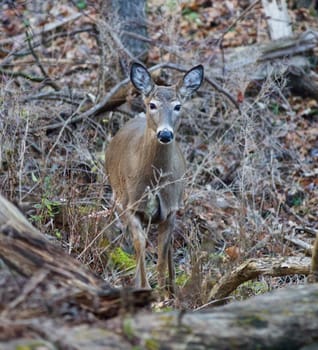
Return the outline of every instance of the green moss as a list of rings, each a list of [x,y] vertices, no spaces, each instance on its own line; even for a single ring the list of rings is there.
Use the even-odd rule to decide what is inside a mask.
[[[239,326],[242,327],[253,327],[258,329],[265,328],[268,326],[268,321],[264,319],[259,315],[252,315],[248,316],[242,316],[238,321]]]
[[[148,350],[158,350],[160,347],[158,341],[154,339],[147,339],[145,342],[145,348]]]
[[[114,265],[120,269],[125,270],[133,269],[136,265],[135,259],[129,254],[125,252],[119,247],[116,247],[110,254],[110,259]]]
[[[250,280],[242,284],[238,287],[234,293],[234,295],[242,299],[246,299],[250,297],[251,296],[264,294],[264,293],[268,292],[268,286],[265,282],[255,281]]]
[[[159,316],[159,320],[163,322],[165,326],[171,326],[171,327],[175,326],[175,316],[174,318],[173,314],[169,314],[165,312],[163,312],[162,315]]]
[[[96,207],[90,205],[86,206],[82,205],[84,206],[78,206],[77,208],[79,215],[84,216],[86,216],[92,214],[96,209]]]
[[[174,310],[173,307],[169,306],[159,307],[153,306],[153,312],[163,313],[166,312],[170,312]]]
[[[189,277],[186,273],[182,272],[176,276],[176,280],[175,281],[177,286],[184,286],[189,279]]]
[[[133,320],[130,318],[125,318],[123,321],[123,333],[129,340],[133,340],[135,337],[135,336],[132,324]]]
[[[109,240],[107,238],[103,237],[102,236],[98,242],[98,246],[99,248],[103,248],[105,249],[109,248],[110,244]]]
[[[203,24],[202,23],[199,13],[189,8],[184,8],[182,11],[182,16],[186,18],[189,22],[193,22],[199,25]]]
[[[76,0],[76,5],[79,10],[83,10],[86,9],[87,5],[86,1],[84,0],[78,0],[77,2]]]
[[[20,112],[20,118],[23,120],[29,120],[30,114],[29,116],[29,111],[25,109],[21,109]]]
[[[19,340],[18,343],[14,347],[15,350],[31,350],[46,349],[51,350],[56,348],[51,344],[46,342],[47,341],[35,340],[30,340],[24,339],[26,340]]]

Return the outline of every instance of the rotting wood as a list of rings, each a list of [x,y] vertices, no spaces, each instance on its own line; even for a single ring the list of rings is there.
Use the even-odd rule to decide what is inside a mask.
[[[265,43],[242,47],[225,51],[224,55],[226,56],[225,68],[226,74],[229,75],[239,69],[244,69],[248,67],[254,67],[250,80],[260,80],[265,79],[270,71],[265,65],[273,65],[273,67],[279,67],[282,74],[288,71],[289,67],[295,66],[303,69],[309,67],[309,62],[303,55],[307,52],[317,47],[318,41],[318,33],[314,31],[309,30],[306,32],[292,37],[269,42]],[[223,69],[221,60],[217,58],[213,68],[210,71],[213,77],[217,79],[223,79]]]
[[[318,346],[318,284],[308,285],[282,289],[241,302],[237,302],[217,308],[207,309],[203,312],[189,312],[179,311],[156,313],[144,312],[134,315],[130,313],[124,313],[118,317],[104,321],[85,323],[79,325],[65,324],[62,318],[30,318],[25,320],[17,319],[0,318],[0,348],[6,350],[15,350],[18,344],[25,346],[35,340],[44,344],[63,349],[88,349],[93,350],[138,348],[143,349],[216,349],[220,350],[251,349],[281,349],[298,350],[306,345]]]
[[[79,261],[68,255],[60,248],[47,240],[44,235],[37,231],[15,207],[0,195],[0,257],[9,267],[20,275],[30,279],[24,289],[21,296],[7,306],[2,305],[6,314],[21,316],[21,309],[12,307],[16,305],[21,305],[26,298],[38,284],[55,285],[62,289],[64,293],[56,293],[55,289],[47,288],[41,297],[43,300],[38,309],[34,306],[25,305],[25,316],[29,313],[40,315],[44,313],[43,304],[49,304],[55,301],[57,306],[71,300],[80,308],[89,309],[92,313],[110,317],[116,315],[122,307],[137,308],[148,305],[154,298],[150,290],[145,290],[121,289],[114,288],[96,276],[82,265]]]
[[[249,280],[254,279],[261,275],[276,277],[296,274],[309,275],[310,269],[311,259],[307,257],[283,257],[279,258],[272,258],[252,259],[248,260],[222,277],[216,285],[211,289],[209,300],[221,300],[225,298],[237,288],[241,284]]]
[[[132,333],[144,343],[150,338],[163,348],[167,346],[171,349],[238,349],[298,349],[306,344],[317,343],[318,320],[316,316],[318,311],[318,285],[281,290],[268,294],[252,298],[243,302],[233,303],[225,306],[196,313],[166,314],[160,316],[150,315],[146,316],[138,315],[132,322]]]

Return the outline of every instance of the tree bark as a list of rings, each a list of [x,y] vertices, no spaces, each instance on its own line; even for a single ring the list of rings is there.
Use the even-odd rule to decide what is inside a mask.
[[[288,13],[287,5],[285,0],[262,0],[263,7],[267,18],[268,26],[271,39],[275,40],[283,38],[290,37],[293,35],[292,28],[292,22]]]
[[[153,341],[160,345],[162,349],[166,348],[173,349],[283,349],[298,349],[305,345],[314,343],[318,346],[318,285],[313,285],[281,290],[273,293],[252,298],[243,302],[234,303],[205,312],[180,314],[175,313],[159,315],[137,315],[132,325],[134,333],[145,342],[151,336]]]
[[[39,344],[48,343],[64,350],[71,349],[88,349],[92,350],[117,349],[166,349],[177,350],[216,349],[220,350],[251,349],[282,349],[286,350],[301,349],[311,345],[310,349],[316,349],[318,345],[318,285],[300,286],[276,291],[272,293],[201,312],[172,312],[156,313],[144,312],[133,315],[129,313],[123,313],[115,319],[93,323],[74,326],[67,324],[60,319],[43,319],[13,320],[0,318],[0,348],[6,350],[13,350],[17,348],[17,344],[26,346],[35,341]]]
[[[128,1],[124,0],[112,0],[111,2],[113,10],[115,14],[115,18],[119,21],[120,34],[119,36],[123,44],[131,53],[131,54],[137,58],[146,54],[148,49],[147,44],[145,41],[138,39],[138,35],[139,36],[147,38],[146,17],[145,12],[146,0],[132,0]],[[136,33],[136,36],[132,35]]]
[[[118,78],[125,78],[129,73],[129,66],[132,61],[147,59],[148,53],[148,45],[146,41],[139,39],[147,36],[146,16],[145,11],[146,0],[133,0],[129,1],[121,0],[104,0],[100,2],[100,18],[96,23],[98,31],[98,44],[100,51],[99,95],[99,99],[106,94],[112,81],[118,83]]]

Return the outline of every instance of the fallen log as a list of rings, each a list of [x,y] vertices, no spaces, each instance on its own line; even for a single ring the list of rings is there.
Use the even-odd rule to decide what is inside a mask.
[[[260,276],[269,276],[273,277],[290,275],[299,274],[308,276],[311,271],[311,259],[308,257],[267,257],[269,258],[255,259],[249,259],[222,277],[213,287],[210,293],[209,300],[218,300],[226,298],[231,293],[240,285],[245,282],[256,278]]]
[[[238,302],[212,309],[208,309],[203,312],[171,312],[157,313],[145,312],[136,314],[124,313],[115,318],[104,321],[85,323],[78,325],[67,324],[60,318],[33,318],[25,320],[0,318],[0,349],[10,350],[36,343],[50,349],[88,349],[93,350],[116,349],[216,349],[220,350],[237,349],[301,349],[311,345],[310,350],[318,347],[318,285],[314,284],[307,286],[301,286],[283,289],[265,295],[254,297],[242,302]]]
[[[157,315],[137,315],[131,322],[132,333],[142,342],[152,339],[153,343],[161,345],[157,348],[182,349],[289,349],[299,349],[303,346],[310,344],[318,345],[318,304],[318,285],[311,285],[281,290],[252,298],[243,302],[238,302],[197,313],[176,313]]]

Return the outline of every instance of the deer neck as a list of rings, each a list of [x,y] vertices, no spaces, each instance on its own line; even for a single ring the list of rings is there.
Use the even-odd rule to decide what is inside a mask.
[[[166,174],[172,170],[171,167],[172,164],[176,146],[176,143],[174,139],[170,144],[161,144],[158,140],[155,132],[147,127],[143,139],[143,149],[141,154],[141,160],[144,164],[144,168],[146,173],[151,172],[157,170]]]

